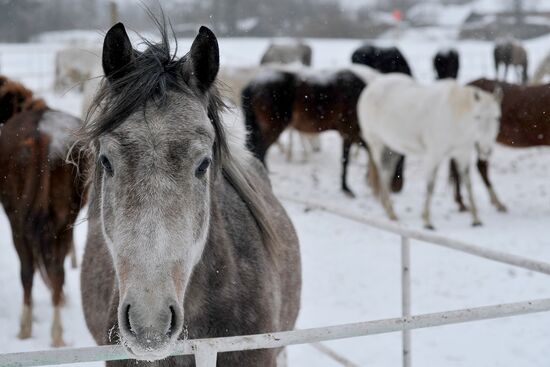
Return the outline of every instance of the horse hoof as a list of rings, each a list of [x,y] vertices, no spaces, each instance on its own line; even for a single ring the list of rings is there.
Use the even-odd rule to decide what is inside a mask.
[[[461,204],[463,205],[459,205],[459,212],[464,212],[468,211],[468,209],[465,205]]]
[[[20,331],[17,335],[18,338],[22,340],[27,339],[29,339],[31,336],[31,331],[29,330],[20,330]]]
[[[65,292],[62,292],[60,298],[59,306],[62,307],[63,307],[67,306],[68,300],[66,295]]]
[[[21,316],[19,332],[17,336],[20,339],[27,339],[31,337],[32,329],[32,310],[31,306],[27,305],[24,305],[23,308]]]
[[[478,220],[477,220],[473,222],[472,225],[474,227],[478,227],[482,226],[482,222]]]
[[[425,224],[424,227],[426,230],[435,231],[435,227],[431,224]]]
[[[66,345],[66,344],[63,339],[58,339],[60,340],[52,340],[51,347],[56,348],[65,347]]]
[[[402,191],[403,185],[403,181],[401,180],[399,180],[395,182],[392,182],[391,187],[391,191],[394,193],[398,193]]]
[[[346,188],[344,188],[343,191],[346,196],[350,198],[355,198],[356,196],[352,191]]]
[[[497,207],[497,211],[503,213],[509,212],[508,211],[508,210],[506,206],[502,205],[498,205]]]

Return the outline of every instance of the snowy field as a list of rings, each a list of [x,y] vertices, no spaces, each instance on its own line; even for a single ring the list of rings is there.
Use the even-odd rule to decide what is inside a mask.
[[[302,248],[303,270],[303,300],[298,327],[303,328],[394,317],[400,315],[400,250],[398,237],[324,212],[289,203],[284,203],[298,231]],[[509,209],[508,213],[497,213],[491,205],[477,173],[474,181],[483,227],[471,228],[469,214],[459,213],[452,199],[452,191],[446,180],[447,166],[440,169],[433,205],[433,220],[439,234],[542,261],[550,261],[550,241],[546,235],[550,216],[550,148],[516,149],[497,147],[492,161],[491,174],[497,191]],[[412,310],[415,314],[550,297],[550,278],[528,271],[417,242],[412,242]],[[414,366],[547,366],[550,359],[550,313],[412,331],[412,357]],[[350,200],[339,191],[341,142],[337,133],[322,134],[322,151],[304,163],[299,144],[295,144],[294,160],[289,163],[276,147],[271,150],[268,159],[275,191],[379,218],[385,218],[382,208],[365,185],[366,157],[362,151],[353,159],[349,174],[350,185],[358,197]],[[33,338],[23,341],[16,339],[22,295],[18,272],[19,262],[12,244],[8,221],[2,213],[0,224],[0,353],[49,349],[49,331],[52,311],[49,293],[38,276],[35,281]],[[43,73],[53,71],[52,52],[61,45],[0,45],[1,72],[19,78],[42,91],[51,105],[77,114],[80,110],[80,96],[73,91],[60,96],[49,92],[52,77]],[[326,344],[360,366],[397,366],[401,359],[401,335],[397,333],[331,342]],[[420,214],[424,193],[423,169],[417,158],[409,157],[407,163],[404,192],[394,196],[395,207],[402,224],[412,228],[421,228]],[[71,270],[67,262],[66,292],[68,300],[62,314],[66,341],[73,347],[95,345],[83,320],[79,288],[79,270]],[[431,58],[437,49],[447,44],[442,39],[411,36],[395,43],[402,49],[418,78],[427,83],[432,80]],[[491,44],[482,42],[461,42],[454,44],[461,52],[461,80],[466,81],[485,75],[492,76]],[[235,66],[256,64],[267,44],[267,39],[228,39],[220,41],[222,64]],[[314,50],[314,66],[321,68],[346,66],[352,50],[361,43],[355,40],[311,40]],[[290,366],[339,366],[309,346],[289,347]],[[550,37],[529,41],[527,46],[534,66],[550,49]],[[76,228],[77,255],[82,256],[86,230],[86,222]],[[190,41],[182,39],[179,49],[186,49]],[[22,70],[35,73],[24,79]],[[238,114],[226,117],[239,122]]]

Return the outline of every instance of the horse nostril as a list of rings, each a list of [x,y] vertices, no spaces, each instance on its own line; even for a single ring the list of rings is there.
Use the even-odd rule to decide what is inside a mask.
[[[130,320],[130,304],[128,304],[125,309],[124,318],[125,325],[123,325],[126,330],[130,332],[135,334],[134,330],[132,328]]]
[[[170,336],[176,330],[177,320],[176,312],[174,306],[170,306],[171,318],[169,329],[168,328],[167,335]]]

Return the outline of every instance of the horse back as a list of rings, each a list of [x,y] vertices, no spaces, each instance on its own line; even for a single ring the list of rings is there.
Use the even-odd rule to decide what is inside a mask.
[[[302,78],[297,81],[295,103],[293,109],[293,115],[292,126],[301,131],[311,133],[317,133],[328,130],[336,130],[345,137],[359,143],[360,135],[356,107],[360,94],[367,84],[352,71],[344,70],[334,73],[323,79],[316,77]]]
[[[0,141],[0,165],[3,172],[1,187],[2,202],[9,217],[11,209],[17,212],[19,206],[28,207],[31,203],[33,208],[42,207],[46,205],[42,200],[37,200],[40,190],[39,173],[44,171],[47,167],[47,156],[42,155],[48,148],[48,139],[38,131],[38,125],[44,111],[40,110],[34,110],[20,113],[9,119],[1,128]]]

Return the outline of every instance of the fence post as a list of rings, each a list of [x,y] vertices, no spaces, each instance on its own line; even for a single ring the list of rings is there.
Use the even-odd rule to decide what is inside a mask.
[[[410,239],[405,236],[401,236],[401,268],[402,310],[402,317],[407,318],[411,316],[411,292],[410,269]],[[411,330],[402,330],[402,337],[403,367],[411,367]]]
[[[197,367],[216,367],[217,359],[217,351],[213,348],[205,344],[200,346],[196,346],[196,350],[194,354],[195,362]]]

